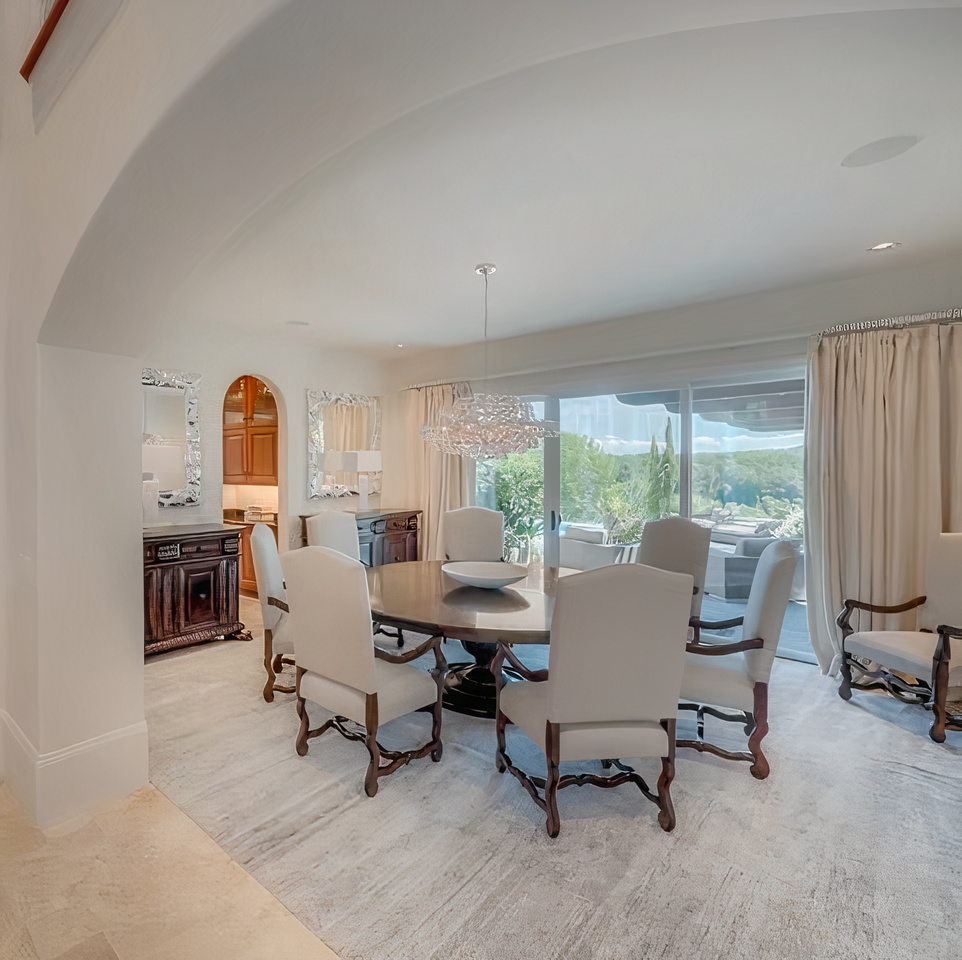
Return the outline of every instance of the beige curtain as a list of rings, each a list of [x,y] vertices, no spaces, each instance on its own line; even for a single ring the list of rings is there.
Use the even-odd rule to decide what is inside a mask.
[[[962,530],[962,392],[958,382],[962,367],[962,327],[931,325],[904,329],[863,332],[818,338],[809,353],[805,458],[806,546],[808,619],[812,643],[823,672],[837,672],[840,634],[834,621],[846,597],[882,604],[896,604],[924,593],[926,554],[931,538],[942,530]],[[894,617],[862,614],[859,628],[914,628],[914,611]]]
[[[445,511],[475,504],[476,465],[472,460],[442,453],[422,439],[420,431],[423,424],[436,420],[440,412],[467,389],[465,385],[446,384],[409,390],[382,399],[382,457],[384,465],[382,503],[423,510],[419,559],[441,559],[440,540],[443,515]]]
[[[334,451],[354,451],[371,449],[373,408],[369,406],[340,402],[336,402],[325,409],[325,448]],[[358,473],[337,471],[333,474],[334,482],[348,487],[352,490],[358,491]],[[378,493],[381,489],[376,477],[369,477],[370,493]]]

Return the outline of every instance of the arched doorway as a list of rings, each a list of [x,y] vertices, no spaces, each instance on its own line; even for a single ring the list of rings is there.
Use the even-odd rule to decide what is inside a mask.
[[[280,417],[274,388],[256,375],[245,374],[235,379],[225,394],[223,406],[223,506],[225,522],[242,526],[240,570],[240,590],[243,595],[257,597],[257,586],[250,546],[250,534],[255,523],[261,522],[269,526],[278,540],[279,498],[279,433]]]

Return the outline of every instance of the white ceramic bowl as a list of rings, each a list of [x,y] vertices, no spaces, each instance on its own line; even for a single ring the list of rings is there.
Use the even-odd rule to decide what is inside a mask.
[[[459,561],[442,564],[442,571],[459,582],[472,586],[488,589],[496,589],[520,581],[528,575],[526,565],[500,562]]]

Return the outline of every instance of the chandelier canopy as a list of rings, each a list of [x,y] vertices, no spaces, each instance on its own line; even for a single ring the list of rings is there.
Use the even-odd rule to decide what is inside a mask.
[[[442,452],[466,457],[477,460],[502,457],[537,447],[544,437],[557,437],[559,432],[546,426],[544,421],[535,417],[532,404],[514,396],[488,393],[479,393],[454,399],[450,409],[444,411],[434,423],[425,424],[421,429],[422,437]],[[484,318],[485,380],[487,377],[487,292],[488,276],[496,270],[495,264],[483,263],[475,268],[476,273],[483,275],[485,283]]]

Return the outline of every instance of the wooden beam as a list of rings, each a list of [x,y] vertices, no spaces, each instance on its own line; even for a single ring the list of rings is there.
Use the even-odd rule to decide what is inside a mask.
[[[58,0],[46,19],[20,70],[21,75],[27,82],[40,56],[50,39],[67,5],[70,0]]]

